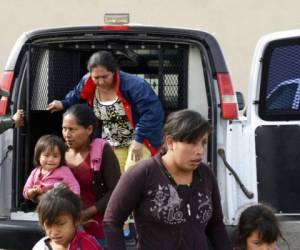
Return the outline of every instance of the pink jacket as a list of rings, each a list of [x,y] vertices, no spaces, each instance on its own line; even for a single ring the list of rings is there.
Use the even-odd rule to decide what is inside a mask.
[[[80,188],[79,184],[75,178],[73,174],[69,168],[65,166],[61,166],[56,168],[50,172],[45,175],[41,176],[41,167],[39,166],[32,170],[32,171],[30,175],[27,180],[23,190],[23,195],[25,199],[28,199],[27,193],[28,189],[35,187],[39,187],[46,190],[53,188],[55,184],[59,183],[63,183],[67,186],[75,193],[79,195],[80,193]]]

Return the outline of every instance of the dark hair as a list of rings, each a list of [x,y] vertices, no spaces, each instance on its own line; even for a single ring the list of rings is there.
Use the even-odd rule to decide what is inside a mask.
[[[192,110],[185,109],[171,113],[167,118],[164,127],[164,136],[171,136],[174,141],[190,143],[194,143],[202,137],[207,133],[210,133],[212,129],[208,121],[204,118],[197,112]]]
[[[246,241],[249,236],[255,231],[257,231],[259,237],[262,242],[267,243],[271,243],[276,242],[280,237],[287,243],[283,237],[276,217],[272,208],[264,204],[258,204],[249,207],[242,212],[239,221],[237,228],[236,237],[236,241],[237,245],[243,249],[247,248],[246,247]]]
[[[113,73],[114,73],[117,71],[118,67],[117,63],[114,57],[110,52],[106,51],[98,51],[91,55],[91,57],[89,58],[87,67],[90,72],[91,72],[92,69],[98,66],[102,66],[106,68],[109,71]]]
[[[61,157],[60,166],[65,164],[65,152],[66,150],[64,142],[61,138],[55,135],[50,135],[52,134],[48,135],[45,135],[41,137],[40,137],[35,146],[34,153],[34,164],[36,165],[40,165],[40,157],[43,151],[49,149],[54,152],[54,148],[57,146],[61,154]]]
[[[77,121],[78,125],[79,125],[85,128],[88,128],[89,126],[93,126],[93,130],[95,130],[97,123],[97,119],[92,109],[88,105],[84,104],[75,104],[66,110],[63,115],[63,118],[68,115],[71,115],[75,117]]]
[[[79,196],[71,191],[69,188],[62,184],[58,185],[41,196],[41,198],[36,209],[39,217],[39,221],[42,226],[45,224],[48,225],[52,225],[55,221],[57,217],[65,214],[69,214],[73,217],[74,221],[79,221],[81,214],[81,201]]]

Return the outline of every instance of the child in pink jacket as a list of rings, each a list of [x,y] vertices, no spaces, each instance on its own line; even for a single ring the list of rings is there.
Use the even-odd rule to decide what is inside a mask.
[[[34,168],[27,180],[23,190],[23,195],[25,199],[29,199],[33,201],[38,201],[40,195],[51,189],[56,185],[60,183],[64,183],[67,187],[75,193],[79,195],[80,193],[80,187],[77,181],[69,168],[62,165],[64,164],[65,146],[63,141],[60,137],[53,135],[44,135],[37,141],[34,152],[34,163],[38,166]]]

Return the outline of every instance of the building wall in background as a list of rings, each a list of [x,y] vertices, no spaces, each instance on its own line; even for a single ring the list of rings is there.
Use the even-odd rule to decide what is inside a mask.
[[[300,28],[300,17],[299,13],[300,1],[294,0],[279,1],[267,0],[262,1],[256,0],[248,0],[244,1],[236,0],[189,0],[185,1],[179,0],[168,1],[164,0],[131,0],[127,1],[121,0],[89,0],[85,1],[79,0],[53,0],[49,1],[41,0],[0,0],[1,8],[0,21],[2,25],[0,44],[0,70],[2,71],[11,49],[17,38],[25,31],[37,28],[82,25],[92,25],[103,24],[104,13],[110,12],[114,13],[123,12],[130,13],[130,22],[150,25],[177,26],[201,29],[214,34],[222,47],[235,87],[246,95],[252,56],[257,40],[263,35],[271,32],[292,29]]]

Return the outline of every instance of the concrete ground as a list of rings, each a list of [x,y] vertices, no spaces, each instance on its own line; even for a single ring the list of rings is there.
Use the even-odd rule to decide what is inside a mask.
[[[281,250],[300,250],[300,221],[297,222],[293,221],[292,222],[288,221],[280,222],[283,235],[288,242],[289,244],[289,248],[288,248],[287,244],[282,241],[281,240],[279,246]]]

